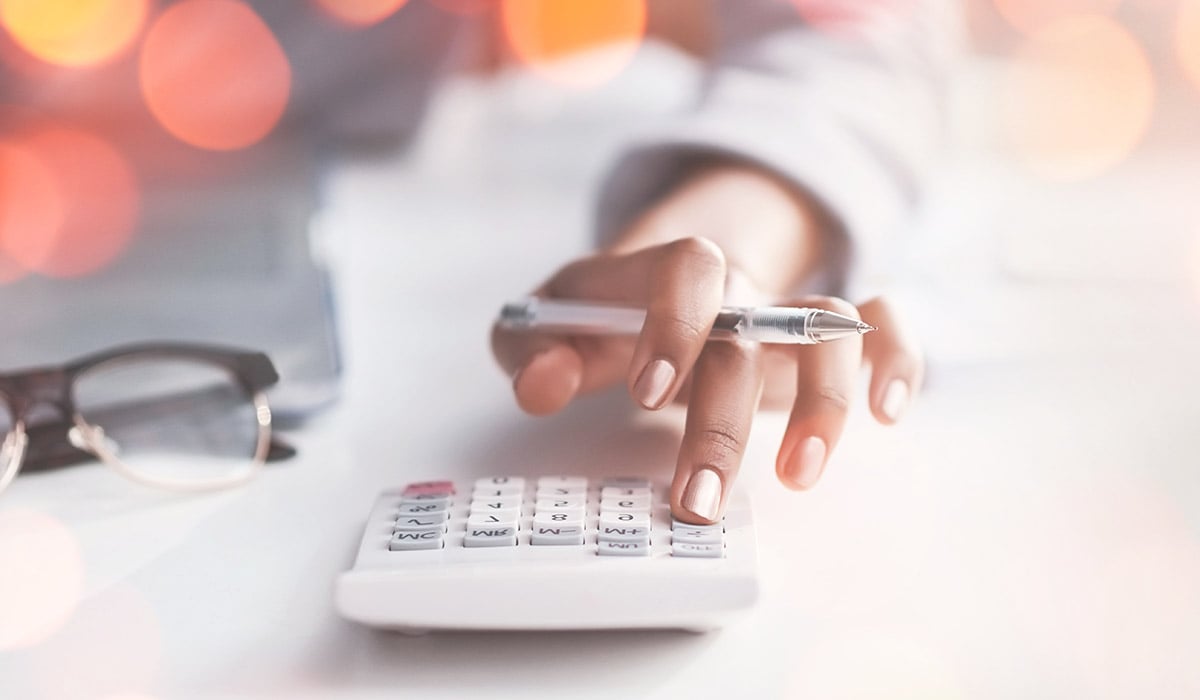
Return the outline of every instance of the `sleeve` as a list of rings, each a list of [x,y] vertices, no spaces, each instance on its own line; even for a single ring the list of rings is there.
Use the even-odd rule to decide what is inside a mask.
[[[872,269],[918,200],[922,183],[936,159],[943,120],[943,71],[958,42],[959,27],[952,5],[938,0],[877,0],[857,4],[816,0],[717,0],[717,46],[698,106],[636,138],[607,173],[598,196],[597,234],[606,241],[701,164],[716,158],[731,158],[763,167],[808,194],[822,207],[829,223],[823,291],[842,293],[849,270]]]

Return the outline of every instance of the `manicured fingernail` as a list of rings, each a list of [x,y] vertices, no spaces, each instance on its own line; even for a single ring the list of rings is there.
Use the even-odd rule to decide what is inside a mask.
[[[910,392],[907,382],[900,379],[893,379],[888,385],[885,391],[881,406],[882,412],[892,421],[898,420],[907,406],[909,401]]]
[[[656,409],[664,404],[676,376],[676,369],[665,359],[656,359],[648,364],[642,371],[633,387],[635,397],[645,408]]]
[[[817,482],[823,472],[827,451],[826,443],[820,437],[812,436],[807,438],[795,447],[787,462],[785,473],[787,477],[793,484],[802,489],[810,488]]]
[[[721,501],[722,483],[720,476],[713,470],[709,468],[704,468],[694,472],[687,484],[682,499],[682,504],[685,509],[706,520],[712,521],[716,519]]]

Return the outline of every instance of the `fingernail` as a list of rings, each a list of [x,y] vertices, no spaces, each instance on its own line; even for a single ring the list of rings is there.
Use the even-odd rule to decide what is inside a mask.
[[[827,450],[825,442],[820,437],[812,436],[807,438],[794,448],[786,466],[786,475],[798,488],[805,489],[812,487],[818,480],[823,472]]]
[[[706,520],[712,521],[716,519],[719,510],[722,488],[722,482],[720,476],[713,470],[709,468],[704,468],[695,472],[687,483],[682,499],[682,504],[685,509]]]
[[[895,421],[901,416],[909,401],[910,392],[907,382],[900,379],[893,379],[888,385],[885,391],[881,406],[882,411],[890,420]]]
[[[676,376],[675,368],[665,359],[657,359],[647,364],[638,378],[633,388],[635,397],[646,408],[655,409],[661,407],[665,401]]]

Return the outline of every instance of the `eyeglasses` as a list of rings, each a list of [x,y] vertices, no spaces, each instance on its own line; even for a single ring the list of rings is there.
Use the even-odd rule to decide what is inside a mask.
[[[147,485],[185,491],[211,490],[237,485],[255,476],[266,462],[291,456],[295,451],[271,438],[271,412],[263,390],[278,382],[278,374],[268,357],[261,353],[203,345],[160,343],[117,347],[61,365],[0,374],[0,431],[5,437],[0,449],[0,493],[24,467],[28,471],[62,467],[97,458],[124,476]]]

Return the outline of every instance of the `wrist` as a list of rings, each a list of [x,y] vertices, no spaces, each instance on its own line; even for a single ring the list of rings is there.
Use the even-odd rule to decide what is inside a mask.
[[[812,198],[788,183],[757,167],[742,164],[722,163],[697,171],[642,214],[608,249],[613,252],[624,253],[686,237],[704,237],[717,244],[724,253],[728,268],[738,271],[757,288],[776,296],[789,293],[818,267],[822,258],[825,220],[820,208]]]

